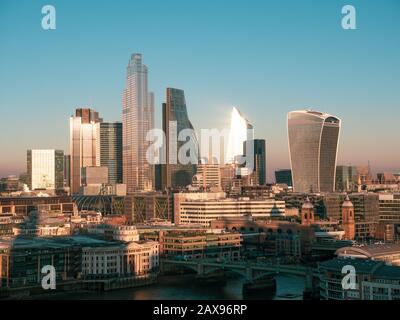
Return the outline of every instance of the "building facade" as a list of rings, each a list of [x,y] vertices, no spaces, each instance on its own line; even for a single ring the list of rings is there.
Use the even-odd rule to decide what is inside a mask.
[[[162,164],[161,183],[161,190],[168,188],[176,188],[185,187],[191,184],[192,178],[196,172],[196,168],[198,161],[198,145],[196,136],[194,134],[194,129],[189,119],[183,90],[172,88],[167,88],[166,93],[166,102],[162,106],[162,125],[166,140],[164,144],[165,148],[161,148],[164,154],[165,163]],[[185,136],[185,141],[180,141],[179,136],[187,129],[192,130],[190,137],[191,149],[187,152],[195,154],[185,154],[191,158],[190,163],[181,163],[179,155],[180,150],[184,144],[187,144]]]
[[[243,148],[243,153],[245,154],[247,159],[253,159],[253,171],[252,175],[254,179],[253,185],[266,185],[266,141],[263,139],[253,139],[255,140],[245,141]],[[253,144],[253,155],[246,155],[246,147],[248,143]]]
[[[287,120],[289,146],[293,183],[294,192],[332,192],[335,188],[335,179],[337,154],[341,121],[339,118],[325,113],[315,111],[306,110],[302,111],[294,111],[288,113]]]
[[[70,186],[72,194],[80,193],[82,168],[89,166],[100,166],[100,154],[98,136],[99,138],[99,125],[102,121],[97,111],[85,107],[84,109],[76,109],[75,116],[70,116],[70,171],[71,179]]]
[[[29,190],[42,189],[62,189],[64,185],[64,153],[60,150],[27,150],[27,162],[28,184]]]
[[[288,186],[293,186],[292,177],[292,173],[290,169],[282,169],[275,171],[275,179],[277,184],[285,184]]]
[[[258,199],[240,198],[236,199],[232,198],[219,198],[210,193],[201,194],[201,198],[197,193],[191,194],[176,193],[174,197],[174,221],[176,224],[189,225],[202,225],[206,227],[210,226],[211,221],[223,218],[236,218],[246,216],[251,216],[257,218],[269,218],[275,216],[277,217],[285,215],[285,202],[272,199]]]
[[[100,123],[100,129],[99,134],[98,141],[100,141],[100,166],[108,167],[108,184],[115,184],[122,183],[123,180],[122,175],[122,122],[107,123],[103,122],[104,123]]]
[[[122,150],[123,156],[123,181],[127,186],[127,193],[132,193],[138,191],[149,191],[154,189],[154,166],[147,161],[146,153],[151,143],[145,139],[147,135],[154,127],[154,94],[148,92],[148,69],[146,65],[142,64],[142,55],[137,53],[131,55],[126,71],[126,87],[123,92],[122,106],[123,122],[123,138],[122,142],[123,146]]]

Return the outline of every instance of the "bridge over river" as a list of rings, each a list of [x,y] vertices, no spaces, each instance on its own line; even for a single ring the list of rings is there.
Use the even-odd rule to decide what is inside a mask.
[[[280,274],[287,275],[291,275],[303,277],[307,279],[312,273],[312,269],[303,265],[286,265],[266,263],[261,261],[256,262],[242,261],[220,261],[207,259],[191,260],[162,259],[161,264],[162,268],[167,265],[174,266],[180,266],[194,270],[200,276],[204,276],[209,275],[220,270],[235,272],[245,277],[247,281],[255,281],[266,276],[276,275]]]

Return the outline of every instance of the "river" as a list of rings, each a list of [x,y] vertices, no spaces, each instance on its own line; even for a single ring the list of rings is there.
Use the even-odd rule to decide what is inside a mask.
[[[229,279],[225,285],[215,284],[216,285],[199,286],[195,279],[195,275],[180,275],[178,276],[163,276],[158,279],[158,283],[149,286],[136,288],[126,289],[104,292],[97,292],[67,293],[53,297],[57,299],[76,299],[121,300],[238,300],[243,299],[242,292],[242,287],[244,279],[239,277]],[[288,294],[295,294],[302,295],[304,288],[304,279],[293,276],[277,276],[277,292],[273,300],[282,300],[283,298],[278,296]]]

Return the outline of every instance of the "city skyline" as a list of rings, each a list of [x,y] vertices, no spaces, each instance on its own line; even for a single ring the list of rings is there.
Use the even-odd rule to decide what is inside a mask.
[[[101,26],[109,10],[123,13],[133,7],[125,1],[115,6],[98,6],[96,18],[83,13],[90,4],[80,4],[82,19],[70,23],[73,7],[57,1],[53,2],[59,15],[57,29],[51,35],[40,28],[40,2],[33,2],[17,8],[25,24],[16,28],[10,21],[14,3],[5,1],[0,5],[4,16],[0,23],[0,30],[5,48],[0,54],[1,68],[0,83],[5,91],[0,98],[0,106],[4,112],[2,124],[7,133],[17,129],[16,139],[1,139],[0,176],[25,172],[25,154],[27,149],[55,149],[68,150],[68,115],[79,106],[88,106],[98,111],[107,122],[121,121],[120,93],[123,87],[123,71],[127,56],[134,52],[142,52],[151,71],[149,85],[155,92],[156,127],[160,128],[161,104],[166,87],[179,87],[185,91],[194,128],[227,128],[231,106],[237,106],[255,126],[255,138],[266,139],[268,148],[267,155],[268,181],[272,181],[274,169],[290,168],[285,119],[287,111],[309,108],[321,110],[336,115],[344,121],[338,156],[338,164],[365,165],[369,159],[374,171],[386,170],[390,171],[399,170],[400,154],[396,149],[397,141],[395,131],[398,100],[399,68],[396,58],[400,53],[400,45],[392,39],[398,38],[399,22],[394,15],[400,8],[395,1],[375,2],[352,2],[358,11],[358,30],[345,31],[340,28],[342,2],[333,1],[328,4],[312,4],[322,15],[317,17],[308,12],[307,5],[285,0],[280,6],[274,2],[260,3],[255,1],[243,13],[246,24],[238,26],[234,22],[243,8],[236,3],[205,4],[203,8],[196,4],[184,5],[190,14],[182,19],[195,18],[184,31],[179,23],[173,22],[163,30],[144,21],[150,12],[148,5],[140,4],[138,9],[144,12],[144,17],[136,17],[138,21],[119,21],[111,19],[113,23]],[[37,78],[24,88],[24,94],[18,96],[16,79],[26,77],[26,70]],[[73,50],[66,54],[61,52],[74,44],[78,47],[95,32],[103,35],[104,39],[95,36],[91,41],[92,48],[83,45],[83,50]],[[142,22],[141,33],[132,43],[126,44],[126,34]],[[172,41],[174,49],[162,51],[155,49],[165,47],[164,32],[172,32],[168,40]],[[249,41],[246,36],[257,25],[264,36],[257,33]],[[42,64],[32,63],[18,67],[27,58],[46,62]],[[184,35],[191,47],[187,49],[177,43]],[[166,8],[162,5],[156,8],[155,17],[162,17]],[[205,41],[215,50],[203,49],[191,56]],[[210,35],[203,20],[206,16],[215,36]],[[293,23],[291,27],[285,26],[283,17],[289,17]],[[33,50],[26,50],[33,40],[39,44]],[[343,47],[343,52],[329,53],[331,48]],[[376,16],[385,17],[383,25],[375,20]],[[70,38],[77,33],[78,28],[82,28],[82,36]],[[106,71],[100,72],[98,66],[101,61]],[[177,9],[177,2],[172,2],[170,10]],[[151,42],[147,38],[159,33]],[[114,45],[104,47],[105,40]],[[220,42],[220,35],[227,35],[224,40]],[[242,77],[233,77],[238,70]],[[226,17],[222,14],[227,8],[229,13]],[[293,30],[293,24],[299,26],[299,30]],[[18,36],[22,43],[12,40]],[[245,67],[236,63],[242,60]],[[196,38],[203,40],[196,45]]]

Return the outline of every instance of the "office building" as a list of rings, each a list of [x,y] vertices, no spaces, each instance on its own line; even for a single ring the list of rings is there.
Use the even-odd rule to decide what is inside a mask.
[[[285,202],[272,199],[226,198],[225,192],[215,192],[213,193],[178,193],[174,194],[174,221],[176,224],[189,225],[203,225],[205,228],[210,226],[211,221],[218,219],[251,216],[256,218],[267,219],[273,217],[281,217],[285,216]]]
[[[243,153],[246,157],[246,159],[253,159],[253,171],[251,175],[253,179],[253,185],[266,185],[266,141],[263,139],[255,139],[253,140],[249,140],[244,142],[243,147]],[[252,155],[248,155],[246,149],[253,150]],[[252,144],[252,148],[247,146],[248,143]]]
[[[76,207],[70,196],[49,196],[41,197],[23,196],[18,197],[0,197],[0,214],[27,215],[33,211],[37,211],[40,209],[45,210],[58,211],[66,215],[72,215],[76,211]]]
[[[84,109],[76,109],[75,116],[70,116],[70,169],[71,181],[70,186],[72,194],[80,193],[82,168],[89,166],[100,166],[100,161],[99,144],[98,137],[99,125],[102,121],[97,111],[85,107]]]
[[[30,190],[41,189],[62,189],[64,185],[64,155],[63,151],[57,150],[28,150],[27,153],[28,186]]]
[[[335,190],[341,192],[346,192],[357,191],[359,177],[357,167],[355,166],[337,166],[336,171],[336,183]]]
[[[243,143],[248,140],[253,140],[254,138],[253,126],[241,113],[238,109],[234,107],[231,114],[231,118],[229,138],[227,148],[225,159],[227,163],[231,163],[236,162],[236,158],[243,156]]]
[[[118,184],[123,182],[122,173],[122,123],[120,122],[108,123],[104,122],[100,124],[100,129],[99,134],[98,141],[100,141],[100,166],[104,166],[108,168],[108,184]]]
[[[160,244],[160,256],[168,258],[184,258],[188,260],[211,258],[217,258],[224,259],[228,261],[235,261],[240,259],[240,252],[242,237],[240,233],[236,232],[227,232],[220,230],[213,230],[211,231],[206,229],[198,230],[181,230],[177,228],[174,230],[164,230],[149,232],[143,235],[145,239],[154,240]]]
[[[400,300],[400,267],[387,265],[381,261],[366,260],[362,259],[335,258],[335,259],[319,263],[318,267],[320,295],[323,300]],[[350,265],[355,268],[356,276],[355,289],[347,288],[342,285],[343,274],[342,272],[343,268]]]
[[[70,187],[71,177],[71,165],[70,160],[71,162],[71,156],[69,155],[64,155],[64,186],[66,187]]]
[[[275,171],[275,179],[277,184],[285,184],[288,186],[293,186],[292,179],[292,173],[290,169],[282,169]]]
[[[197,167],[197,171],[193,179],[192,183],[193,187],[204,190],[209,190],[220,191],[222,190],[221,185],[221,172],[219,164],[199,164]]]
[[[306,110],[289,112],[287,119],[289,146],[293,183],[294,192],[332,192],[335,188],[335,177],[338,145],[341,122],[340,118],[324,113],[315,111]]]
[[[172,88],[167,88],[166,93],[166,102],[162,106],[162,124],[166,139],[163,150],[165,157],[165,164],[162,164],[162,175],[161,190],[168,188],[181,188],[190,185],[193,177],[196,172],[196,166],[198,162],[198,152],[199,152],[197,139],[194,133],[192,124],[189,119],[183,90]],[[190,143],[186,141],[179,141],[178,137],[186,129],[192,130],[190,137],[191,148],[185,156],[191,159],[188,163],[181,163],[179,152],[183,145]]]
[[[147,160],[146,154],[151,142],[146,140],[146,136],[154,127],[154,95],[148,92],[148,69],[146,65],[142,64],[142,55],[137,53],[131,55],[126,71],[126,87],[123,92],[122,106],[123,122],[123,183],[127,185],[127,193],[129,194],[138,191],[149,191],[154,189],[154,165]]]

